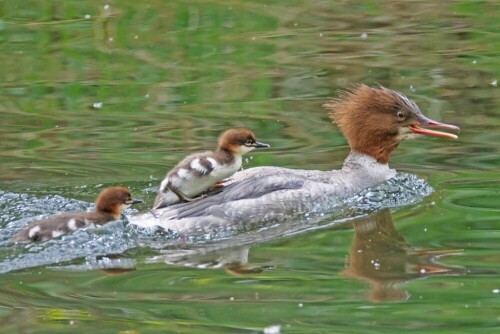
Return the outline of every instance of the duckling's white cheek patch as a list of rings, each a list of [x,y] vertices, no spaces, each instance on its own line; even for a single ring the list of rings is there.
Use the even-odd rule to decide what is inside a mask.
[[[29,238],[32,238],[36,236],[39,231],[40,233],[41,228],[38,226],[34,226],[36,227],[31,228],[28,233]]]
[[[249,152],[255,149],[255,147],[251,146],[246,146],[242,145],[238,148],[238,152],[241,154],[244,154]]]
[[[76,222],[76,220],[74,219],[70,219],[67,224],[69,230],[74,231],[78,228]]]

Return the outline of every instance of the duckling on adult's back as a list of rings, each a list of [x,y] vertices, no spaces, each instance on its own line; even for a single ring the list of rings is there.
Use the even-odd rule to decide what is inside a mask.
[[[279,221],[307,211],[321,203],[328,203],[334,199],[342,199],[353,195],[367,188],[372,187],[393,177],[396,172],[388,166],[389,156],[402,140],[424,135],[456,139],[457,135],[421,128],[421,126],[441,128],[456,131],[460,131],[458,127],[430,120],[423,115],[416,104],[401,93],[382,87],[373,89],[362,84],[349,91],[340,92],[340,97],[329,102],[326,106],[330,111],[330,116],[347,138],[351,151],[340,170],[327,171],[309,170],[298,170],[275,167],[257,167],[238,172],[232,178],[234,183],[224,188],[222,192],[197,203],[188,203],[157,211],[154,216],[146,215],[131,217],[131,223],[144,226],[159,225],[178,232],[209,229],[223,224],[225,229],[237,228],[239,222],[257,222],[265,220]]]
[[[184,201],[189,202],[206,197],[203,195],[197,198],[192,197],[198,196],[212,187],[220,181],[231,176],[241,168],[242,160],[242,155],[251,151],[256,148],[270,147],[268,144],[257,142],[255,136],[252,131],[241,128],[236,128],[225,131],[219,138],[219,143],[216,151],[212,152],[195,153],[186,157],[169,172],[161,183],[157,196],[153,205],[154,209],[158,209],[167,206]]]

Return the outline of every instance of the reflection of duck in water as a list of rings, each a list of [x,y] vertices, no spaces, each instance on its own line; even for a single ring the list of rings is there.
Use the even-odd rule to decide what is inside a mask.
[[[387,208],[374,214],[358,220],[353,221],[355,233],[346,263],[346,267],[340,275],[365,281],[371,286],[367,294],[367,299],[374,302],[403,300],[408,297],[407,292],[401,289],[401,284],[413,279],[431,276],[452,275],[465,275],[465,269],[461,267],[442,264],[436,261],[441,257],[456,254],[462,250],[417,250],[409,246],[402,235],[397,232],[393,225],[391,213]]]
[[[342,169],[337,171],[297,170],[275,167],[263,167],[253,168],[234,174],[233,183],[219,193],[199,201],[181,204],[130,218],[130,223],[145,227],[157,225],[179,232],[190,233],[222,232],[245,229],[252,223],[259,223],[265,221],[281,221],[311,210],[321,203],[327,204],[333,201],[351,196],[367,188],[372,187],[393,177],[396,172],[388,166],[389,156],[402,140],[422,135],[450,138],[458,138],[453,134],[425,129],[420,126],[434,127],[457,131],[458,127],[430,120],[421,113],[417,105],[401,93],[382,87],[376,89],[363,85],[359,85],[351,91],[342,93],[339,99],[331,101],[326,107],[331,110],[331,118],[339,127],[347,139],[351,148],[351,152],[344,162]]]
[[[394,228],[391,214],[389,209],[384,209],[373,214],[352,220],[354,227],[354,236],[350,247],[345,269],[341,271],[340,275],[365,281],[370,284],[370,289],[367,295],[367,299],[373,301],[395,301],[407,298],[407,292],[401,289],[402,284],[413,279],[445,275],[465,275],[465,268],[438,263],[439,258],[460,253],[456,250],[417,250],[408,245],[403,236]],[[244,236],[228,239],[205,245],[193,245],[185,249],[178,249],[177,245],[167,250],[164,247],[164,253],[148,259],[148,262],[163,262],[173,265],[178,265],[206,269],[224,269],[232,275],[253,275],[258,274],[267,269],[274,268],[272,263],[263,264],[251,263],[250,258],[250,248],[263,242],[270,242],[282,237],[285,233],[281,228],[250,232]],[[316,232],[306,231],[302,223],[302,229],[290,230],[290,235],[300,235],[300,239],[308,238],[313,239]],[[333,234],[339,222],[334,220],[330,224],[319,227],[321,233],[325,233],[325,229],[330,229]]]

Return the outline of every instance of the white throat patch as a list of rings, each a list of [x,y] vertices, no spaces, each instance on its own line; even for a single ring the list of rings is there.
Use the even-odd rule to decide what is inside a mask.
[[[241,155],[245,154],[255,149],[255,147],[251,146],[240,145],[237,149],[235,153]]]

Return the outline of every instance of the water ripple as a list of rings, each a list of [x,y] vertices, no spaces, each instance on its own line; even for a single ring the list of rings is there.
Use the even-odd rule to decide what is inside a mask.
[[[30,220],[29,216],[40,214],[51,214],[57,211],[65,211],[84,210],[93,207],[90,203],[69,199],[59,196],[48,196],[37,198],[31,195],[0,192],[6,224],[4,225],[0,245],[0,273],[32,267],[66,264],[69,270],[115,269],[132,270],[136,264],[134,260],[125,258],[113,259],[106,255],[111,254],[119,254],[137,247],[159,249],[184,247],[182,251],[188,251],[192,247],[196,248],[209,242],[225,240],[231,245],[242,242],[249,243],[262,242],[262,232],[270,239],[294,234],[317,228],[325,224],[337,223],[353,217],[358,217],[385,207],[398,207],[415,204],[434,191],[425,181],[412,174],[398,173],[393,179],[358,194],[346,200],[327,207],[323,205],[305,214],[282,223],[268,222],[221,234],[216,232],[200,236],[193,235],[188,237],[154,229],[142,229],[135,226],[125,225],[126,221],[119,220],[96,228],[86,228],[69,235],[43,242],[13,245],[7,240]],[[142,187],[142,192],[148,192],[149,186]],[[129,209],[128,213],[135,212]]]

